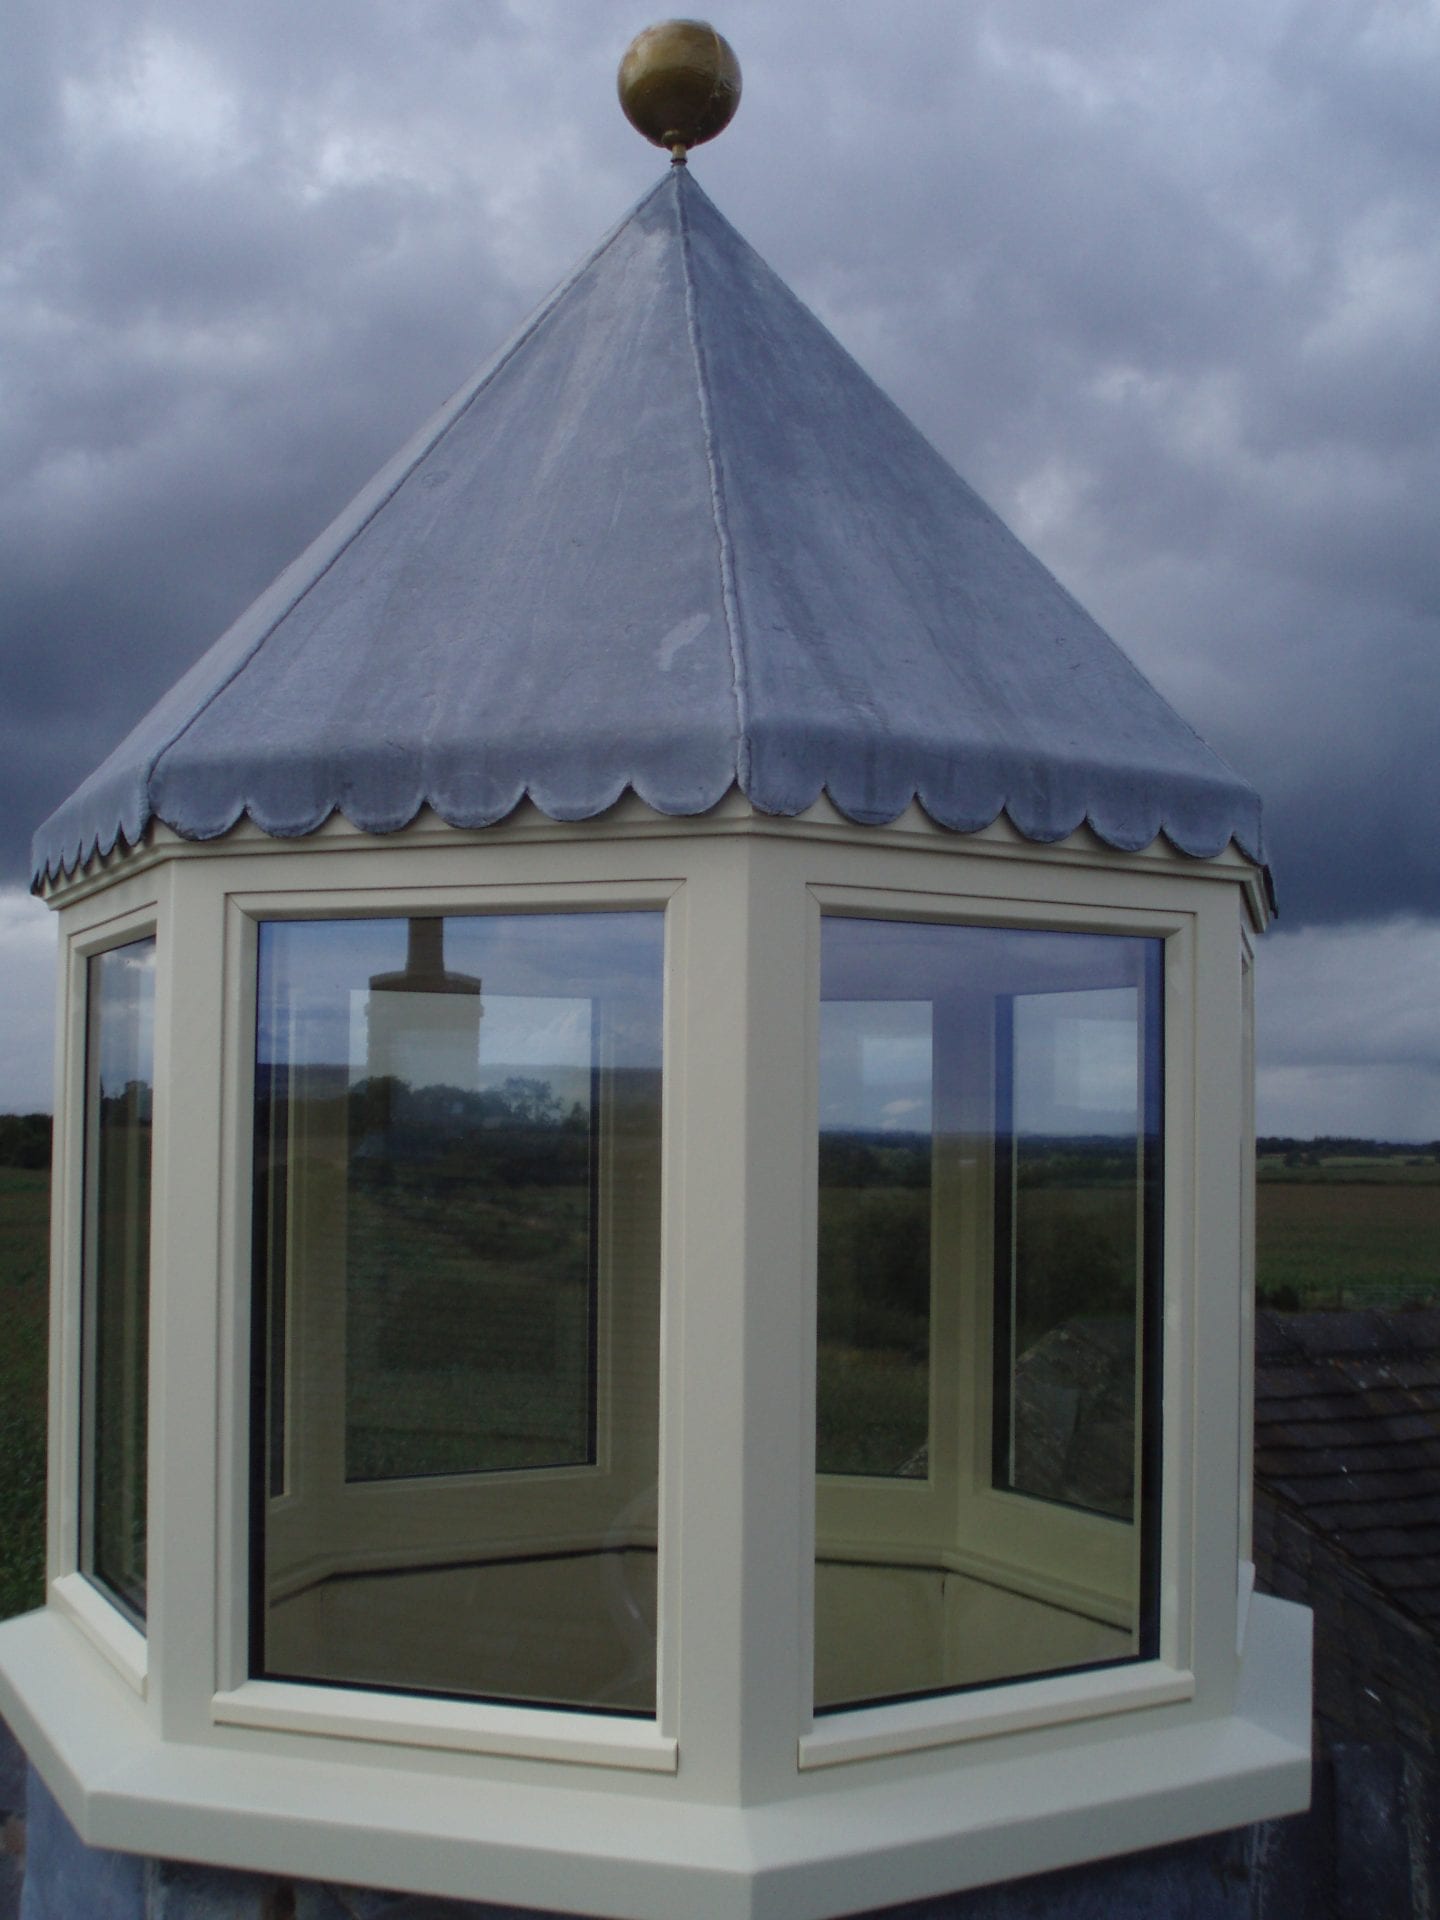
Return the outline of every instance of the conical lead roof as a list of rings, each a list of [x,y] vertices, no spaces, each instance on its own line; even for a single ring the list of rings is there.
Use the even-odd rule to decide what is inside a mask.
[[[397,831],[427,805],[459,828],[495,823],[527,797],[557,820],[599,815],[629,790],[668,815],[702,814],[735,787],[764,813],[797,814],[824,793],[851,820],[883,824],[916,799],[940,825],[974,831],[1004,814],[1024,837],[1053,842],[1085,823],[1114,848],[1141,849],[1162,834],[1186,853],[1209,857],[1231,843],[1262,859],[1258,798],[1183,721],[726,222],[683,167],[676,166],[469,384],[180,681],[35,837],[36,882],[141,837],[152,818],[190,839],[218,837],[246,815],[271,835],[306,835],[337,811],[367,832]]]

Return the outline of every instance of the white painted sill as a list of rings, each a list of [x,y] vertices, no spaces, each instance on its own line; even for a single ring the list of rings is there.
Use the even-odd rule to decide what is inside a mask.
[[[50,1600],[55,1609],[74,1624],[82,1634],[143,1701],[148,1687],[148,1645],[145,1635],[131,1625],[118,1608],[83,1575],[73,1571],[50,1582]]]
[[[927,1749],[1190,1700],[1195,1694],[1194,1674],[1155,1662],[1143,1662],[989,1688],[827,1714],[799,1740],[798,1763],[802,1771]]]
[[[646,1719],[385,1693],[262,1680],[214,1696],[211,1715],[217,1724],[406,1746],[673,1774],[678,1768],[678,1743]]]

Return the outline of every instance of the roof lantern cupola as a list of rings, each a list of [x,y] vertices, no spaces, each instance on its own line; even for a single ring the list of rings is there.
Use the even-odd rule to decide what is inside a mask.
[[[1134,1851],[1294,1810],[1308,1795],[1308,1615],[1250,1591],[1251,951],[1270,909],[1259,803],[740,236],[676,164],[36,833],[33,883],[60,915],[53,1405],[47,1605],[0,1628],[0,1705],[63,1811],[45,1842],[618,1920],[822,1920]],[[676,163],[725,127],[741,94],[735,54],[708,24],[677,20],[638,35],[618,75],[625,115]]]

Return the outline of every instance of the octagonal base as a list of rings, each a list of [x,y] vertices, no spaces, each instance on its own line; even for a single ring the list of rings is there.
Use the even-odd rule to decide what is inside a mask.
[[[626,1920],[817,1920],[1116,1855],[1299,1810],[1308,1803],[1309,1613],[1260,1596],[1252,1602],[1237,1713],[1225,1719],[1152,1727],[1142,1712],[1061,1750],[1016,1757],[936,1754],[908,1777],[862,1765],[836,1770],[822,1790],[747,1808],[686,1801],[683,1773],[657,1790],[615,1794],[572,1767],[514,1766],[509,1779],[476,1780],[411,1764],[404,1749],[371,1765],[341,1758],[323,1766],[271,1736],[222,1746],[158,1742],[136,1697],[102,1668],[68,1621],[48,1611],[0,1626],[0,1704],[67,1818],[88,1845],[222,1866]]]

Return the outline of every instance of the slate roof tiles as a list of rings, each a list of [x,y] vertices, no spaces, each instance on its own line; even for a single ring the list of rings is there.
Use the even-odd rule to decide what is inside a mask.
[[[1400,1313],[1367,1311],[1259,1315],[1257,1327],[1255,1458],[1257,1485],[1302,1522],[1326,1535],[1334,1551],[1416,1623],[1440,1633],[1440,1309]]]

